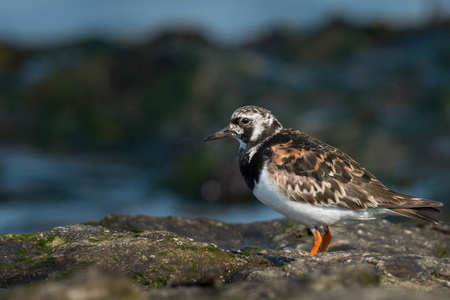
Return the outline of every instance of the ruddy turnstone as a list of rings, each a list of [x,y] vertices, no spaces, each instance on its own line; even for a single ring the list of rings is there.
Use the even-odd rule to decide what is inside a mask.
[[[391,190],[385,186],[357,162],[343,152],[300,131],[284,128],[270,111],[256,106],[243,106],[232,114],[229,126],[204,139],[208,141],[231,136],[239,141],[239,160],[240,170],[248,186],[260,201],[290,219],[301,223],[310,228],[314,237],[314,243],[309,256],[315,255],[318,251],[325,252],[332,238],[328,226],[341,226],[378,219],[388,215],[399,215],[435,223],[440,222],[423,213],[424,210],[438,211],[435,207],[443,206],[440,202],[404,195]],[[320,229],[325,231],[322,239]]]

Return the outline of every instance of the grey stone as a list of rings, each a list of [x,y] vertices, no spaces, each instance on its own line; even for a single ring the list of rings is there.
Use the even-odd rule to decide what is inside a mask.
[[[312,241],[312,237],[304,226],[283,219],[249,224],[229,224],[209,219],[161,218],[138,216],[109,216],[105,219],[85,225],[76,224],[29,235],[0,235],[0,286],[5,289],[0,291],[0,299],[54,299],[59,292],[62,299],[75,291],[84,291],[77,294],[79,299],[115,299],[109,295],[119,295],[121,291],[127,291],[137,299],[149,298],[174,299],[245,299],[276,298],[299,299],[314,297],[315,299],[361,297],[368,299],[442,299],[450,297],[450,260],[449,256],[450,232],[447,225],[427,226],[408,224],[396,224],[386,221],[362,224],[344,228],[332,228],[333,239],[328,252],[318,254],[312,257],[308,256]],[[26,283],[34,283],[33,291],[22,287]],[[117,278],[121,278],[123,285],[117,285]],[[99,294],[99,298],[88,298]]]

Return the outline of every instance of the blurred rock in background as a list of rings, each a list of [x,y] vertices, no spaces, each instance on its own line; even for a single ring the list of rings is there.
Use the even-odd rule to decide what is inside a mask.
[[[237,169],[237,142],[227,140],[204,145],[203,138],[226,125],[232,112],[238,107],[250,104],[259,105],[272,110],[284,126],[299,129],[343,150],[363,165],[388,186],[405,193],[449,203],[450,149],[450,18],[436,14],[413,26],[394,26],[388,22],[356,23],[340,17],[333,18],[319,26],[307,29],[284,25],[271,26],[236,43],[222,43],[201,29],[183,28],[164,29],[146,38],[129,41],[112,40],[107,38],[87,38],[76,41],[32,46],[8,41],[0,42],[0,144],[8,149],[36,149],[53,157],[93,157],[96,162],[124,164],[153,172],[143,180],[148,182],[147,198],[156,190],[168,190],[181,199],[201,206],[207,203],[240,203],[254,200]],[[9,171],[4,161],[0,168],[0,204],[21,201],[17,193],[8,183]],[[47,189],[39,200],[52,197]],[[131,200],[124,197],[122,207]],[[21,194],[27,188],[20,185]]]

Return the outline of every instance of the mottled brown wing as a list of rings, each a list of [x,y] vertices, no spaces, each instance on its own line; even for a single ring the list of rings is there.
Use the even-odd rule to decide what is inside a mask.
[[[268,167],[273,180],[282,188],[286,190],[291,200],[324,206],[332,206],[355,210],[362,210],[375,207],[394,208],[406,208],[437,207],[443,205],[435,201],[411,197],[394,192],[386,187],[364,168],[347,155],[335,148],[319,141],[300,132],[290,132],[288,141],[272,144],[270,148],[271,157]]]

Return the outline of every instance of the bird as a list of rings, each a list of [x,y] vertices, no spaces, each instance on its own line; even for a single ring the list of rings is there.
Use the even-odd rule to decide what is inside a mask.
[[[389,215],[399,215],[437,224],[439,221],[423,213],[423,211],[439,211],[436,207],[444,206],[441,202],[405,195],[389,189],[367,170],[345,153],[299,130],[285,129],[273,114],[265,108],[251,105],[238,108],[231,116],[229,125],[206,138],[205,142],[228,137],[239,140],[239,169],[246,183],[258,200],[289,219],[307,226],[313,234],[313,245],[309,256],[313,256],[320,252],[326,252],[332,238],[329,226],[339,227],[379,219]]]

